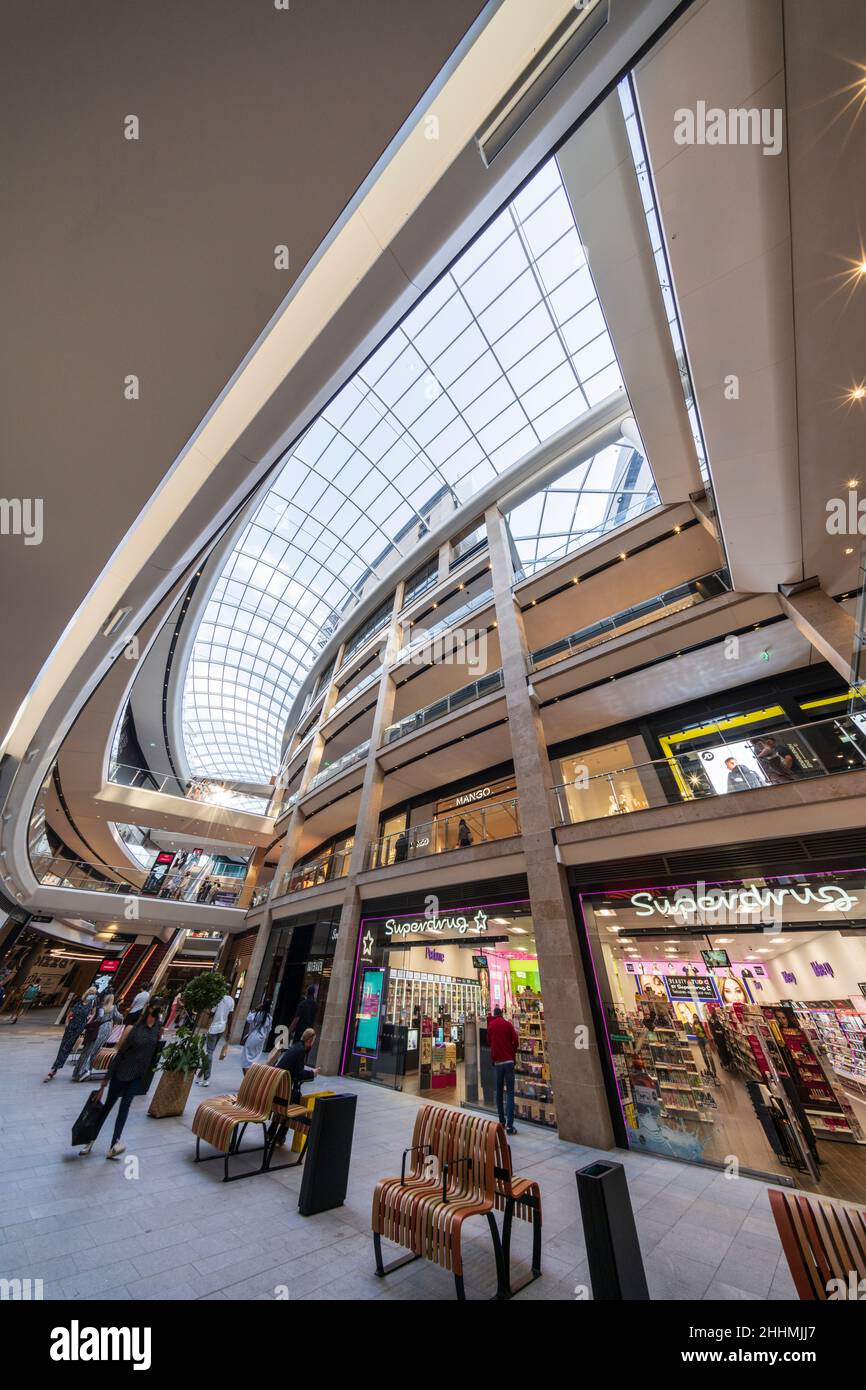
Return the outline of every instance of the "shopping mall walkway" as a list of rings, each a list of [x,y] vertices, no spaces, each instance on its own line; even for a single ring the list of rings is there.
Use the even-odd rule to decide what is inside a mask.
[[[194,1086],[184,1119],[148,1119],[145,1099],[135,1102],[124,1136],[128,1153],[139,1158],[139,1177],[127,1179],[123,1163],[106,1162],[107,1133],[87,1160],[69,1145],[69,1129],[91,1087],[70,1082],[71,1066],[48,1086],[41,1083],[61,1036],[44,1011],[12,1025],[0,1019],[0,1277],[42,1278],[45,1298],[98,1299],[453,1299],[453,1283],[448,1273],[418,1261],[380,1282],[374,1275],[370,1222],[371,1195],[376,1178],[399,1171],[400,1153],[409,1144],[417,1102],[410,1097],[362,1084],[325,1080],[323,1087],[357,1090],[359,1100],[348,1197],[343,1209],[305,1219],[296,1212],[301,1173],[290,1171],[228,1186],[220,1183],[221,1163],[193,1166],[194,1142],[188,1129],[198,1096],[238,1090],[241,1078],[237,1047],[223,1064],[216,1064],[209,1093]],[[761,1182],[724,1176],[651,1157],[620,1155],[627,1171],[653,1299],[786,1299],[795,1297]],[[573,1170],[600,1155],[524,1126],[512,1144],[515,1170],[541,1181],[544,1215],[544,1275],[517,1297],[574,1300],[589,1281]],[[485,1222],[466,1245],[467,1296],[491,1297],[495,1271]],[[529,1229],[519,1221],[515,1225],[515,1283],[524,1269],[529,1247]]]

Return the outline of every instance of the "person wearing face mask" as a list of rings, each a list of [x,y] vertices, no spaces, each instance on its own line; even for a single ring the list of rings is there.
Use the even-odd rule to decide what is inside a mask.
[[[153,1004],[147,1003],[139,1020],[125,1030],[105,1080],[99,1088],[100,1099],[108,1085],[108,1093],[94,1138],[79,1151],[81,1156],[89,1156],[101,1128],[115,1104],[119,1103],[110,1146],[106,1155],[107,1159],[116,1159],[126,1150],[120,1141],[133,1099],[146,1088],[145,1084],[153,1069],[162,1029],[160,1012]]]

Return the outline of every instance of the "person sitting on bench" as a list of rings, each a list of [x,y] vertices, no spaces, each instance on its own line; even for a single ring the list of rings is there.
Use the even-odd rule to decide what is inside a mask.
[[[319,1074],[319,1068],[310,1068],[305,1065],[306,1058],[311,1050],[316,1039],[315,1029],[306,1028],[299,1041],[292,1044],[284,1051],[276,1062],[276,1066],[289,1072],[291,1079],[290,1105],[301,1104],[301,1088],[303,1083],[315,1079]],[[282,1146],[285,1141],[289,1125],[274,1121],[269,1138],[277,1146]]]

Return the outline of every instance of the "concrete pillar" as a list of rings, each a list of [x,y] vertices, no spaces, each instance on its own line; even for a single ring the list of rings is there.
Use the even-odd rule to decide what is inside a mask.
[[[855,656],[855,619],[816,584],[815,587],[786,594],[780,591],[780,606],[799,631],[828,663],[832,665],[848,684],[853,684],[855,679],[853,664]]]
[[[440,584],[446,581],[450,573],[451,556],[452,550],[450,540],[439,547],[438,558],[438,581]]]
[[[240,1039],[246,1018],[252,1006],[254,989],[257,983],[271,931],[272,920],[270,910],[266,909],[263,914],[251,955],[243,988],[231,1017],[229,1040],[234,1043]]]
[[[241,908],[247,908],[250,904],[251,898],[264,864],[267,851],[265,847],[258,847],[253,852],[248,863],[248,869],[236,905]]]
[[[339,1071],[342,1042],[350,996],[358,928],[361,919],[362,905],[357,879],[366,867],[367,843],[376,838],[383,804],[384,776],[377,755],[383,732],[392,721],[397,686],[388,668],[402,645],[402,628],[398,616],[403,603],[403,582],[397,588],[385,649],[384,668],[380,682],[363,785],[361,791],[353,848],[349,865],[325,1012],[317,1057],[317,1065],[324,1073],[335,1074]]]
[[[613,1147],[614,1138],[589,1003],[589,991],[581,960],[571,896],[564,867],[558,862],[552,827],[552,775],[540,713],[527,693],[527,645],[522,615],[513,597],[511,556],[506,523],[498,508],[492,507],[486,515],[493,586],[528,883],[541,982],[558,1129],[560,1138],[601,1148]],[[589,1035],[589,1048],[575,1047],[576,1028],[585,1024]]]

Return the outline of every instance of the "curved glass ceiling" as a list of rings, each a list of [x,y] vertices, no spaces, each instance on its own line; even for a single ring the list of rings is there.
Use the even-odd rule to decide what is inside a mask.
[[[266,782],[277,769],[287,714],[304,677],[342,617],[394,556],[412,550],[433,506],[449,496],[457,506],[537,445],[624,385],[556,161],[553,156],[384,341],[300,438],[223,568],[200,623],[186,675],[183,702],[183,737],[191,772]],[[543,524],[563,541],[617,509],[622,471],[617,449],[614,467],[583,464],[557,486],[571,489],[562,523],[552,528],[550,503],[541,505]],[[657,500],[648,464],[642,479]]]

